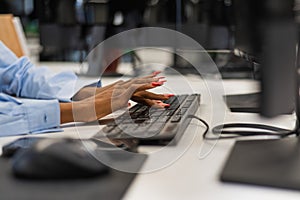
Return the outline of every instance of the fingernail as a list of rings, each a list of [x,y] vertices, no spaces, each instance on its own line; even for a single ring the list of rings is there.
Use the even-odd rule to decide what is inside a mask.
[[[175,96],[174,94],[164,94],[165,97],[170,97],[168,98]]]
[[[163,82],[152,82],[152,86],[156,87],[159,86],[163,85]]]
[[[166,108],[170,107],[170,104],[165,104],[164,107]]]
[[[156,75],[162,72],[160,71],[156,71],[151,74]]]
[[[157,104],[163,107],[170,107],[170,104],[168,104],[162,102],[160,103]]]
[[[131,105],[131,103],[128,103],[128,107],[132,106]]]

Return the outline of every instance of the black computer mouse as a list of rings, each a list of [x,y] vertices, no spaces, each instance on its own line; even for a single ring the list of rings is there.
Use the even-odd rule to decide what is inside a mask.
[[[71,179],[92,177],[108,173],[109,171],[109,167],[103,164],[92,156],[90,149],[88,151],[82,140],[66,139],[51,139],[43,139],[37,142],[30,148],[18,152],[12,159],[12,171],[17,177],[35,179]]]
[[[23,137],[25,138],[20,138],[11,142],[7,144],[2,147],[2,154],[1,156],[6,158],[10,158],[14,156],[19,150],[26,149],[30,148],[33,144],[42,139],[46,139],[45,138],[39,137]]]

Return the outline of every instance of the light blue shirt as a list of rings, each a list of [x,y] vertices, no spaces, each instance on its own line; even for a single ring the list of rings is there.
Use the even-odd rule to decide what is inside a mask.
[[[57,74],[52,73],[48,68],[42,67],[35,67],[26,57],[18,58],[0,41],[0,136],[8,136],[24,134],[31,134],[55,131],[60,131],[60,113],[59,102],[69,102],[72,96],[77,92],[75,89],[77,77],[73,72],[64,72]]]

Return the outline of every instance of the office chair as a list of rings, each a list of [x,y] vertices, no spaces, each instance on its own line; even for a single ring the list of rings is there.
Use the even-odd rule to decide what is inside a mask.
[[[9,48],[19,57],[24,56],[28,56],[29,54],[29,50],[28,50],[24,32],[23,31],[22,26],[20,21],[18,17],[13,17],[13,15],[9,14],[3,14],[1,15],[0,16],[0,41],[1,41]]]

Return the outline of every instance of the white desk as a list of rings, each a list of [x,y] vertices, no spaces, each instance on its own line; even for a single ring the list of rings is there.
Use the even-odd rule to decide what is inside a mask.
[[[230,152],[231,147],[233,146],[234,140],[220,141],[216,143],[212,142],[203,141],[202,136],[202,128],[200,128],[192,144],[184,154],[171,165],[155,172],[147,174],[142,174],[138,176],[128,191],[124,199],[173,199],[213,199],[217,200],[250,199],[274,200],[275,199],[300,199],[300,192],[280,189],[267,188],[255,186],[244,185],[223,183],[219,181],[219,176],[225,163],[226,159]],[[255,114],[235,114],[228,112],[226,114],[226,122],[253,122],[268,123],[291,128],[294,122],[293,117],[289,116],[280,117],[272,120],[263,119]],[[239,93],[254,92],[258,90],[258,85],[255,81],[238,80],[224,81],[224,87],[227,94]],[[211,105],[207,105],[205,101],[202,101],[198,115],[205,119],[207,109]],[[184,137],[191,135],[195,132],[194,124],[199,122],[193,121],[185,133]],[[192,140],[184,138],[184,140],[181,140],[177,148],[181,147],[183,143]],[[199,154],[202,151],[202,155],[210,151],[208,155],[200,159]],[[150,156],[146,165],[153,161]],[[170,149],[170,154],[176,150]],[[225,104],[222,100],[219,104]],[[204,145],[205,149],[201,149]]]
[[[201,124],[194,119],[186,131],[182,139],[176,147],[168,147],[160,157],[161,160],[152,158],[151,154],[145,164],[143,169],[147,169],[166,158],[179,152],[184,154],[167,166],[162,166],[162,168],[153,172],[139,175],[137,177],[126,193],[124,199],[134,200],[147,199],[179,200],[186,199],[220,199],[225,200],[244,199],[279,200],[286,199],[290,200],[295,199],[300,199],[300,191],[294,191],[253,186],[223,183],[219,181],[219,177],[220,173],[232,146],[235,140],[219,141],[218,143],[202,141],[202,134],[204,129]],[[226,122],[257,122],[275,124],[282,127],[293,128],[294,116],[284,116],[271,120],[263,119],[254,114],[234,114],[227,111],[225,119]],[[254,92],[258,90],[258,85],[255,81],[243,80],[231,80],[224,82],[225,92],[229,94],[240,93]],[[91,126],[74,127],[74,125],[64,125],[64,132],[47,134],[47,136],[56,137],[78,137],[78,129],[81,135],[88,138],[93,136],[98,128]],[[209,112],[212,106],[207,102],[208,98],[207,94],[202,94],[202,99],[200,108],[197,115],[209,122],[211,114]],[[186,88],[181,88],[181,84],[178,84],[177,77],[167,77],[168,81],[165,88],[157,90],[162,91],[169,88],[175,88],[178,93],[184,93]],[[196,88],[196,92],[203,92],[203,84],[199,83],[199,78],[191,77],[187,79]],[[146,152],[153,152],[161,147],[152,147],[142,146],[139,151]],[[0,139],[0,145],[3,145],[19,137],[6,137]],[[220,94],[218,105],[221,108],[225,106]],[[115,79],[103,79],[104,84],[112,81]],[[200,159],[199,154],[203,155],[208,152],[210,152],[205,156]],[[219,115],[216,110],[215,115]],[[188,146],[187,150],[184,146]]]

